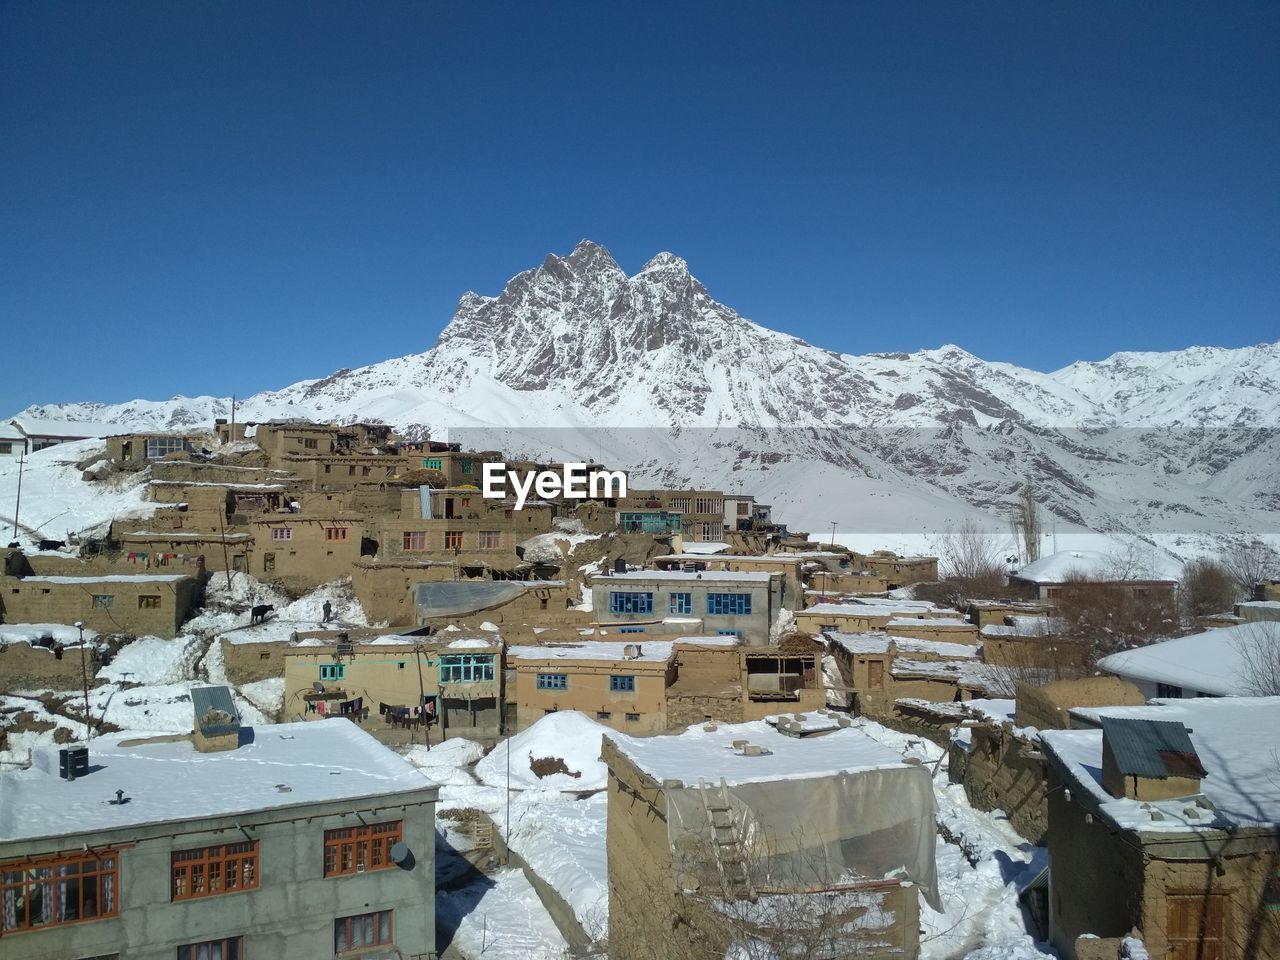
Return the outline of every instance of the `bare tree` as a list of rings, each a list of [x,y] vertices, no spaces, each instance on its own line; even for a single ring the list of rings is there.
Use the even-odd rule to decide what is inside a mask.
[[[1223,564],[1210,558],[1199,558],[1189,561],[1184,567],[1180,587],[1180,596],[1184,617],[1189,620],[1231,610],[1239,592],[1235,580]]]
[[[1241,681],[1245,693],[1252,696],[1280,696],[1280,622],[1268,621],[1259,621],[1244,625],[1238,629],[1234,645],[1240,659]]]
[[[1235,582],[1241,596],[1247,598],[1252,597],[1258,587],[1269,580],[1280,578],[1280,552],[1260,539],[1254,537],[1252,540],[1235,542],[1224,554],[1222,563]]]
[[[1036,491],[1032,484],[1028,483],[1021,488],[1018,502],[1015,509],[1015,524],[1019,531],[1023,546],[1023,552],[1026,563],[1032,563],[1040,558],[1040,542],[1042,534],[1042,522],[1039,507],[1035,497]]]
[[[940,560],[940,573],[947,585],[948,599],[952,602],[980,597],[995,597],[1004,592],[1006,581],[1004,566],[1007,540],[983,530],[970,518],[934,540],[933,547]]]
[[[1086,644],[1089,662],[1118,651],[1145,644],[1156,638],[1174,635],[1180,629],[1175,593],[1170,590],[1141,587],[1109,579],[1099,580],[1078,572],[1069,572],[1059,590],[1057,613],[1065,622],[1066,635]]]

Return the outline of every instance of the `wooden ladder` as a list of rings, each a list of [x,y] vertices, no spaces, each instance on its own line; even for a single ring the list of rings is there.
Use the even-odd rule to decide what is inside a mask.
[[[745,895],[754,899],[755,893],[750,877],[744,849],[738,831],[725,780],[722,776],[718,787],[714,787],[701,779],[699,783],[699,790],[710,829],[711,844],[718,872],[725,890],[736,895]]]

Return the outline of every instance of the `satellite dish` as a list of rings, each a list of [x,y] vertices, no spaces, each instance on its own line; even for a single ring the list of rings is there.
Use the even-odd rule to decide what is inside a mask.
[[[326,691],[323,683],[319,681],[314,681],[312,685],[313,691],[322,693]]]
[[[402,863],[410,856],[410,851],[407,845],[402,842],[397,842],[391,848],[389,852],[389,856],[392,861],[396,863]]]

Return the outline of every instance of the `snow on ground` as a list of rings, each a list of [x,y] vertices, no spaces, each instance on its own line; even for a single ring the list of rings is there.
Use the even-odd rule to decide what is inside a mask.
[[[23,465],[19,541],[28,547],[40,538],[65,539],[69,533],[103,526],[116,517],[152,513],[157,505],[144,501],[146,472],[117,474],[100,481],[86,484],[75,464],[105,451],[105,441],[86,440],[59,444],[30,454]],[[19,458],[0,457],[0,523],[11,525],[17,493]]]
[[[70,625],[41,623],[37,624],[18,623],[0,625],[0,644],[17,643],[23,642],[39,645],[38,641],[48,638],[65,646],[74,646],[78,648],[80,640],[80,629]],[[98,635],[96,631],[86,628],[83,633],[86,643],[92,645],[96,640]]]
[[[522,789],[556,789],[570,791],[588,791],[604,789],[607,781],[607,767],[600,759],[602,737],[611,730],[577,711],[560,711],[544,716],[524,731],[500,743],[477,765],[476,772],[482,783],[503,788],[508,784],[508,750],[510,754],[509,774],[511,787]],[[550,772],[540,777],[531,767],[538,761],[553,762],[561,759],[568,772]]]
[[[11,729],[7,730],[7,748],[0,751],[0,769],[27,764],[32,749],[56,742],[54,735],[57,729],[67,730],[72,739],[83,738],[85,730],[82,723],[49,711],[40,701],[19,696],[0,696],[0,719],[6,726],[21,714],[30,714],[22,719],[36,723],[54,725],[47,730],[30,730],[20,731]]]
[[[285,688],[284,677],[271,677],[263,680],[242,684],[238,688],[238,694],[267,717],[278,717],[283,709]]]
[[[475,785],[475,778],[466,768],[481,758],[485,750],[481,744],[462,738],[455,738],[431,746],[415,744],[399,748],[398,752],[410,763],[422,770],[429,780],[439,785]]]
[[[175,683],[191,676],[195,663],[203,652],[204,644],[197,636],[183,635],[175,639],[167,640],[152,636],[144,636],[131,641],[122,646],[110,663],[98,670],[96,677],[102,680],[142,684],[164,684]]]
[[[521,869],[505,868],[459,889],[437,891],[435,904],[438,935],[445,942],[452,941],[453,949],[467,960],[558,960],[567,955],[568,946]]]
[[[522,542],[524,560],[532,562],[546,562],[559,564],[581,544],[602,538],[604,534],[587,532],[582,521],[574,518],[557,518],[554,522],[555,528],[552,532],[536,535]]]

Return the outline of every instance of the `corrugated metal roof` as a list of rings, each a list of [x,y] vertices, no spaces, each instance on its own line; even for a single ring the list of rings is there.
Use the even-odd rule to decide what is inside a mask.
[[[210,736],[236,732],[240,726],[240,717],[229,688],[225,686],[192,687],[191,693],[196,729],[205,735]]]
[[[1177,722],[1108,717],[1103,717],[1101,721],[1105,740],[1121,774],[1165,779],[1170,776],[1203,777],[1206,773],[1185,727]]]

